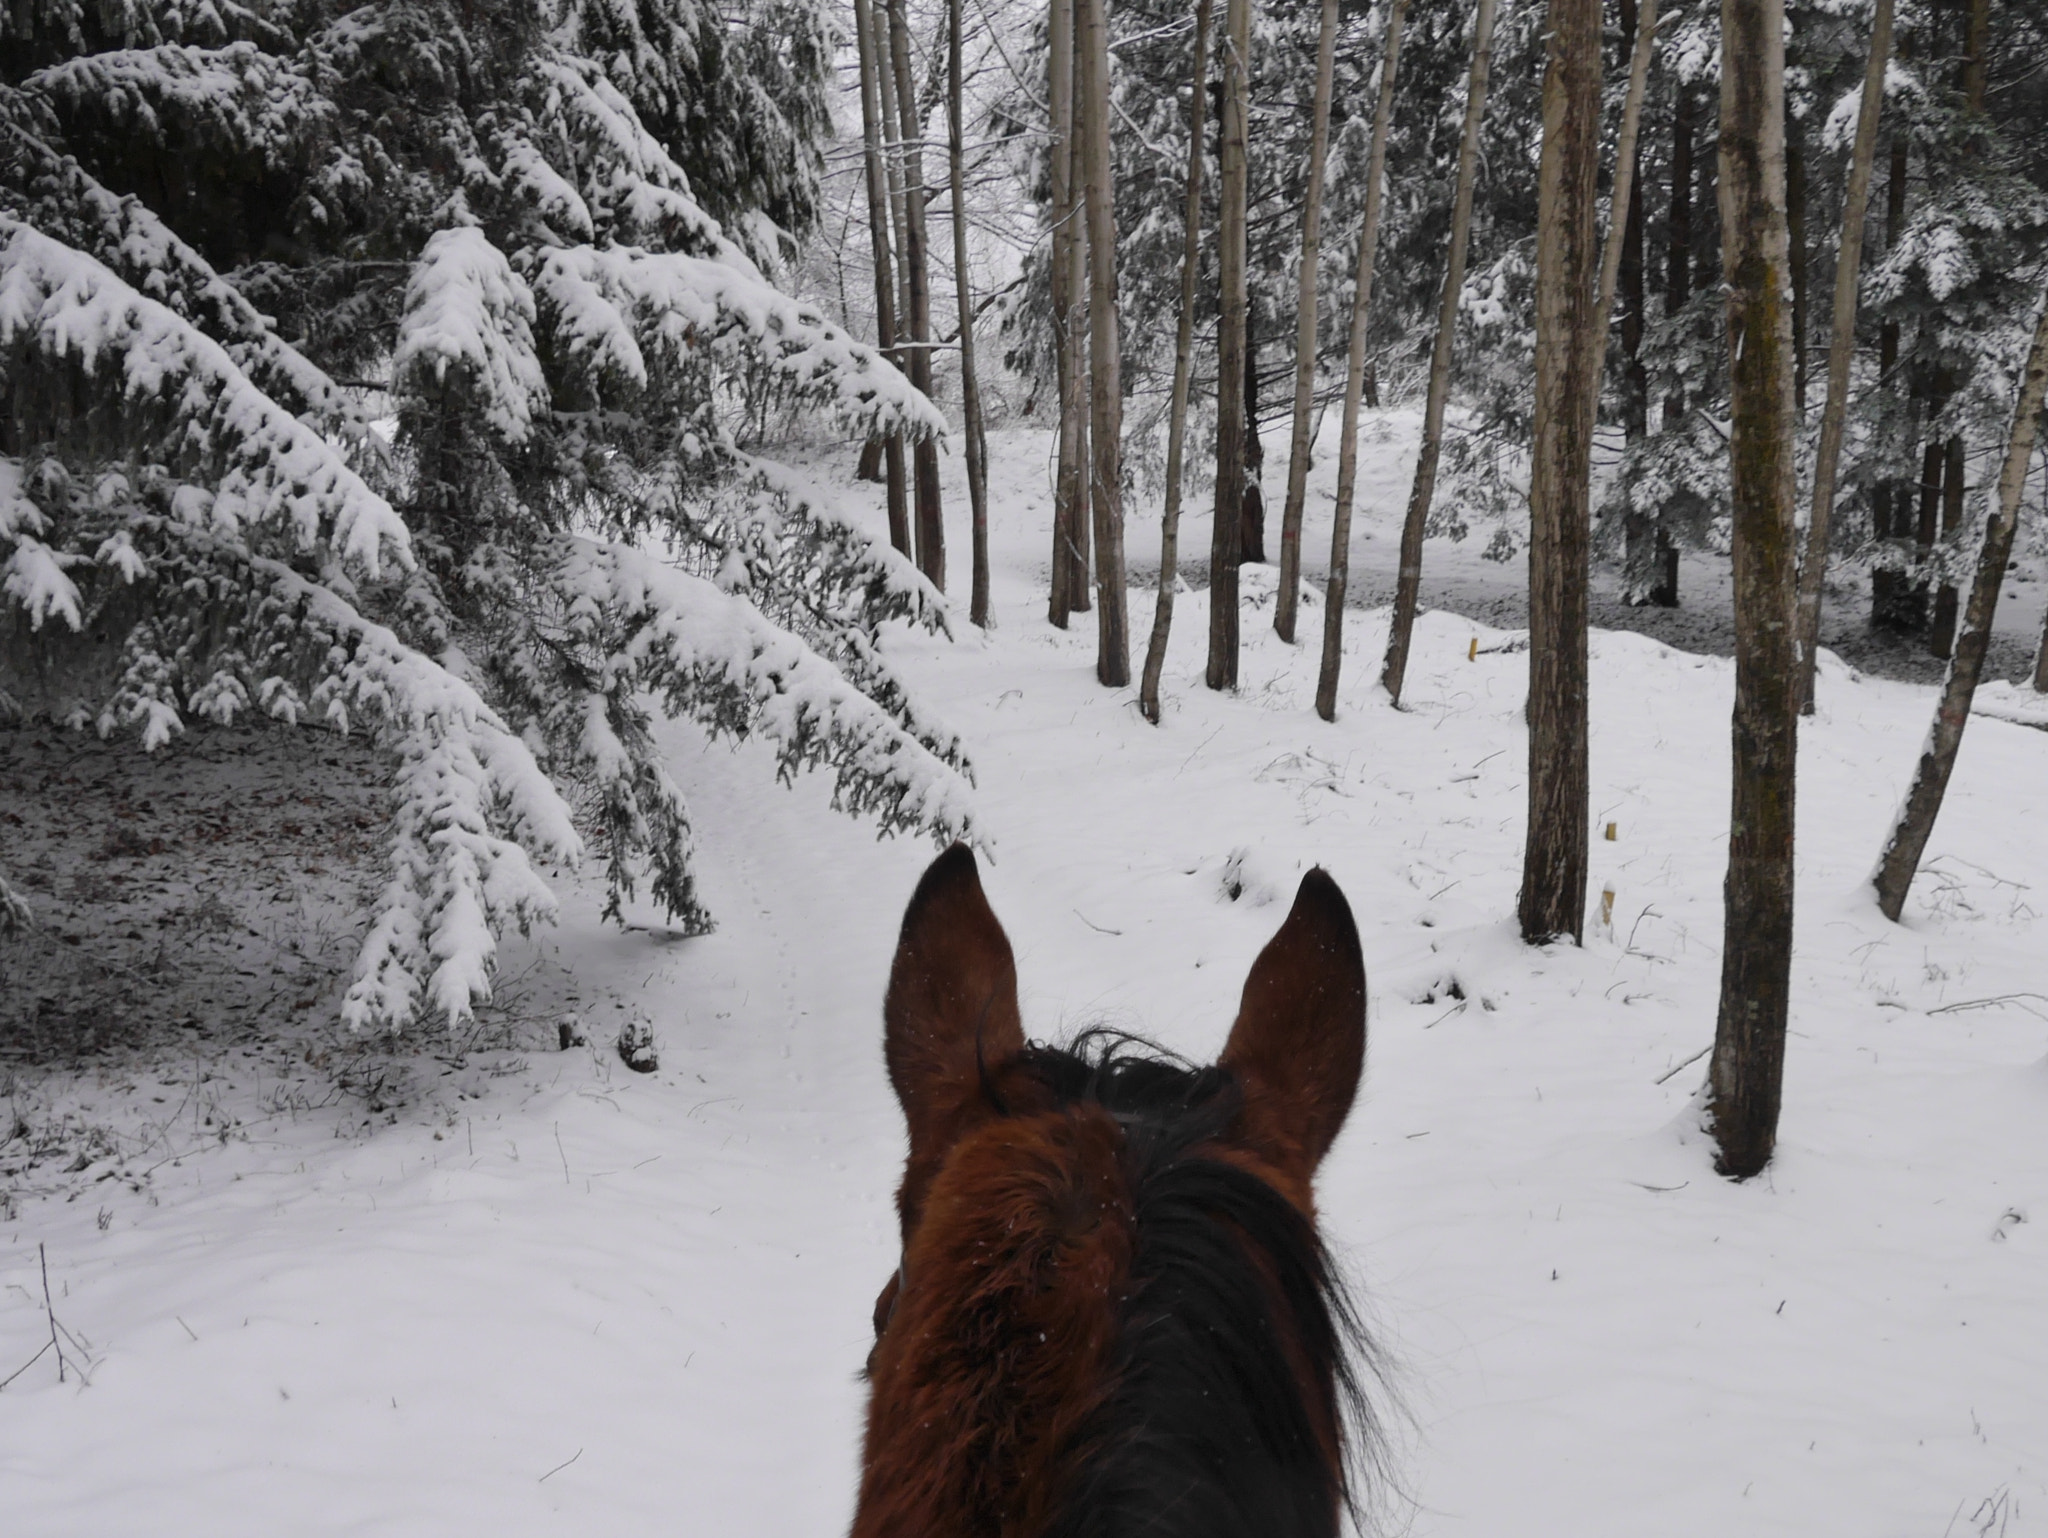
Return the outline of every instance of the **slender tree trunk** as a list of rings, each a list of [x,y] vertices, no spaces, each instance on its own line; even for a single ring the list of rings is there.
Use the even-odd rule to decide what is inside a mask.
[[[1196,23],[1190,111],[1180,302],[1170,413],[1158,596],[1141,680],[1140,711],[1155,726],[1161,720],[1159,688],[1170,631],[1177,576],[1178,527],[1182,495],[1182,473],[1192,361],[1194,306],[1198,276],[1207,57],[1212,10],[1211,0],[1197,0]]]
[[[1071,495],[1066,507],[1069,524],[1069,607],[1076,612],[1090,612],[1093,606],[1091,573],[1093,569],[1092,508],[1090,493],[1090,376],[1091,346],[1088,313],[1088,237],[1082,197],[1082,142],[1079,130],[1078,99],[1080,60],[1077,48],[1074,54],[1074,120],[1068,143],[1070,211],[1066,224],[1068,240],[1068,337],[1074,432]],[[1079,0],[1068,0],[1077,10]]]
[[[1346,380],[1337,483],[1316,706],[1321,719],[1334,722],[1342,655],[1342,632],[1348,575],[1351,522],[1355,489],[1360,407],[1368,379],[1367,332],[1375,270],[1378,228],[1383,201],[1384,165],[1398,70],[1400,44],[1409,0],[1390,0],[1368,165],[1366,201],[1361,226],[1348,338]]]
[[[912,74],[906,0],[886,0],[905,165],[905,263],[909,277],[912,383],[928,397],[932,392],[931,324],[926,209],[928,199],[922,146],[923,124]],[[946,573],[943,513],[936,442],[926,437],[914,446],[915,538],[919,567],[943,593]]]
[[[1241,558],[1246,449],[1245,403],[1242,382],[1246,362],[1248,169],[1246,151],[1247,80],[1251,0],[1226,0],[1224,42],[1219,51],[1221,70],[1219,228],[1220,310],[1218,333],[1217,463],[1211,557],[1209,642],[1206,683],[1217,691],[1236,687],[1239,656],[1238,567]]]
[[[1290,645],[1295,639],[1300,578],[1300,545],[1311,445],[1311,423],[1317,346],[1317,285],[1323,191],[1339,9],[1338,0],[1322,0],[1308,181],[1303,212],[1300,283],[1297,308],[1295,382],[1287,483],[1280,536],[1280,556],[1274,626],[1277,634]]]
[[[1909,577],[1901,571],[1885,568],[1872,571],[1872,625],[1878,628],[1903,631],[1917,628],[1917,603]],[[1902,129],[1894,131],[1889,153],[1886,232],[1887,248],[1901,238],[1905,214],[1909,152],[1909,135]],[[1908,534],[1904,489],[1897,476],[1882,476],[1874,492],[1875,529],[1880,538],[1895,543]],[[1887,320],[1880,329],[1879,388],[1895,391],[1900,332],[1897,320]]]
[[[866,187],[875,276],[878,344],[900,372],[905,362],[896,349],[896,285],[890,246],[890,199],[881,141],[880,67],[876,49],[875,20],[869,0],[855,0],[855,25],[859,64]],[[903,441],[900,432],[892,432],[874,445],[886,466],[887,504],[891,543],[899,553],[910,556],[913,548],[909,522]],[[875,477],[864,451],[860,479]]]
[[[1459,300],[1469,240],[1479,137],[1489,83],[1495,0],[1478,0],[1466,109],[1454,195],[1452,237],[1441,296],[1426,399],[1422,439],[1401,538],[1394,607],[1381,681],[1394,703],[1399,704],[1418,603],[1425,532],[1439,463]],[[1584,288],[1589,297],[1592,291],[1592,271],[1589,267]],[[1598,39],[1593,45],[1594,71],[1598,75]]]
[[[1610,198],[1607,231],[1601,247],[1596,306],[1593,321],[1597,345],[1594,354],[1594,377],[1588,407],[1596,413],[1605,360],[1605,338],[1610,326],[1621,272],[1627,261],[1627,211],[1636,207],[1638,149],[1641,115],[1657,25],[1657,0],[1642,0],[1637,16]]]
[[[1877,0],[1870,48],[1848,174],[1836,270],[1826,392],[1814,470],[1812,501],[1799,577],[1797,604],[1798,697],[1802,714],[1812,714],[1829,534],[1855,347],[1855,322],[1862,246],[1893,21],[1893,0]]]
[[[1122,687],[1131,682],[1121,496],[1121,374],[1109,105],[1109,55],[1104,0],[1079,0],[1076,44],[1081,63],[1079,123],[1082,145],[1089,268],[1089,293],[1092,475],[1091,498],[1096,550],[1098,637],[1097,677],[1106,687]]]
[[[1792,267],[1792,327],[1794,370],[1794,403],[1796,416],[1803,421],[1807,400],[1807,245],[1805,227],[1806,197],[1805,153],[1797,125],[1787,116],[1787,175],[1788,233]]]
[[[1259,309],[1248,293],[1245,320],[1244,373],[1244,493],[1241,505],[1239,563],[1265,563],[1263,474],[1265,454],[1259,427],[1257,359],[1258,336],[1256,328]]]
[[[1629,442],[1638,442],[1647,436],[1647,378],[1640,354],[1645,328],[1645,302],[1644,201],[1641,174],[1641,153],[1639,145],[1629,159],[1629,183],[1619,271],[1619,298],[1623,307],[1621,339],[1624,357],[1624,431]],[[1639,37],[1642,25],[1635,0],[1623,0],[1620,11],[1624,34]],[[1648,25],[1654,39],[1654,20]]]
[[[986,451],[974,345],[974,311],[971,290],[965,198],[961,0],[950,0],[948,11],[950,187],[956,294],[958,304],[963,426],[972,518],[972,563],[970,622],[986,630],[990,624],[990,612]]]
[[[1668,319],[1677,316],[1690,300],[1690,263],[1694,169],[1694,90],[1680,77],[1674,84],[1673,134],[1671,155],[1664,314]],[[1681,389],[1674,381],[1662,405],[1662,423],[1667,429],[1676,425],[1684,416],[1685,402]]]
[[[2043,636],[2037,650],[2033,676],[2033,687],[2036,693],[2048,694],[2048,618],[2044,618]]]
[[[1591,450],[1605,332],[1600,316],[1619,257],[1620,229],[1609,231],[1610,262],[1601,265],[1595,240],[1601,116],[1600,0],[1549,0],[1539,168],[1533,423],[1530,494],[1530,679],[1527,705],[1529,784],[1524,866],[1518,908],[1521,936],[1532,944],[1563,936],[1582,939],[1588,866],[1587,623]]]
[[[900,368],[908,377],[912,370],[913,351],[904,346],[911,338],[912,311],[909,268],[906,256],[909,244],[905,189],[904,147],[901,134],[888,7],[888,0],[869,0],[878,83],[885,171],[894,241],[896,290],[895,316]]]
[[[1729,336],[1731,498],[1736,629],[1731,824],[1719,1013],[1710,1073],[1711,1117],[1721,1173],[1741,1180],[1762,1171],[1772,1154],[1780,1104],[1793,937],[1795,755],[1797,745],[1794,654],[1796,452],[1790,312],[1790,259],[1785,187],[1784,0],[1722,0],[1722,74],[1718,179]]]
[[[1077,561],[1076,529],[1085,529],[1085,518],[1076,511],[1086,488],[1085,411],[1080,357],[1086,350],[1075,322],[1079,289],[1074,234],[1079,222],[1073,179],[1075,61],[1073,0],[1050,0],[1048,79],[1052,141],[1049,152],[1052,190],[1051,273],[1052,317],[1059,402],[1059,448],[1055,483],[1049,621],[1064,630],[1074,607],[1086,608],[1087,565],[1084,557]]]
[[[1906,895],[1938,816],[1991,639],[1996,607],[2011,555],[2021,497],[2048,386],[2048,304],[2043,307],[2024,372],[1998,488],[1998,500],[1987,529],[1961,633],[1948,667],[1930,736],[1896,826],[1880,858],[1874,881],[1880,908],[1893,922],[1899,919]]]
[[[1964,440],[1960,434],[1953,434],[1947,440],[1942,453],[1941,488],[1941,531],[1945,539],[1954,534],[1961,524],[1964,509],[1966,461]],[[1954,584],[1943,581],[1937,588],[1930,630],[1930,652],[1936,657],[1946,660],[1952,655],[1960,596]]]

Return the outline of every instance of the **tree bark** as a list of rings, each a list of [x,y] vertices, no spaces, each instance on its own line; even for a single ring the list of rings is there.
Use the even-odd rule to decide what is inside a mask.
[[[1681,77],[1674,82],[1673,134],[1671,152],[1664,312],[1667,319],[1677,316],[1690,300],[1690,260],[1694,166],[1694,102],[1692,89]],[[1674,382],[1662,405],[1662,422],[1666,429],[1678,424],[1686,407],[1682,391]]]
[[[1356,480],[1357,442],[1361,401],[1368,381],[1367,332],[1376,261],[1377,237],[1383,198],[1384,170],[1403,28],[1410,0],[1390,0],[1368,165],[1366,201],[1361,226],[1348,338],[1346,379],[1337,482],[1316,707],[1321,719],[1334,722],[1342,655],[1342,630],[1347,586],[1351,523]]]
[[[1720,1000],[1710,1075],[1710,1113],[1721,1173],[1741,1180],[1762,1171],[1773,1153],[1780,1102],[1793,938],[1796,713],[1793,630],[1796,455],[1789,301],[1790,259],[1785,187],[1784,0],[1722,0],[1722,72],[1718,182],[1729,343],[1731,500],[1736,634],[1731,821]]]
[[[1125,687],[1130,681],[1130,670],[1121,491],[1121,376],[1109,100],[1109,56],[1104,0],[1079,0],[1076,44],[1081,63],[1079,124],[1082,142],[1089,270],[1089,311],[1091,358],[1091,501],[1096,552],[1098,639],[1097,677],[1107,687]]]
[[[882,115],[875,23],[870,0],[855,0],[855,25],[859,65],[866,188],[875,275],[878,345],[901,372],[905,362],[896,348],[896,282],[890,248],[890,197],[880,135]],[[913,555],[901,432],[891,432],[880,442],[880,454],[886,465],[887,505],[891,545],[904,556]],[[862,478],[872,477],[865,452],[862,461]]]
[[[1794,366],[1794,406],[1797,417],[1803,421],[1807,400],[1807,362],[1806,358],[1807,312],[1807,246],[1805,228],[1806,192],[1805,152],[1797,126],[1787,117],[1787,185],[1789,246],[1792,268],[1792,339]]]
[[[1197,0],[1189,127],[1180,302],[1171,402],[1157,602],[1141,679],[1140,710],[1147,720],[1156,726],[1161,720],[1159,688],[1170,631],[1177,578],[1178,527],[1182,496],[1182,473],[1192,361],[1194,308],[1198,274],[1207,57],[1212,10],[1211,0]]]
[[[1829,533],[1854,355],[1856,310],[1863,239],[1893,21],[1893,0],[1878,0],[1846,187],[1835,282],[1826,392],[1814,470],[1812,501],[1798,581],[1796,642],[1799,662],[1798,697],[1802,714],[1812,714]]]
[[[1897,921],[1942,803],[1990,643],[1997,604],[2011,556],[2023,488],[2048,387],[2048,304],[2044,304],[2025,368],[1998,487],[1998,501],[1987,527],[1962,629],[1947,670],[1928,743],[1920,759],[1897,824],[1879,860],[1874,882],[1880,908],[1890,920]]]
[[[1637,12],[1609,205],[1607,234],[1601,247],[1594,334],[1598,341],[1590,406],[1596,413],[1601,379],[1604,373],[1605,341],[1617,295],[1620,275],[1627,261],[1629,215],[1637,206],[1638,145],[1641,115],[1657,25],[1657,0],[1642,0],[1639,8],[1632,4],[1626,9]]]
[[[1259,427],[1257,356],[1257,306],[1248,295],[1245,322],[1244,373],[1244,493],[1241,503],[1239,563],[1263,564],[1267,558],[1264,543],[1265,506],[1263,492],[1264,447]]]
[[[1872,572],[1872,624],[1875,628],[1905,631],[1917,628],[1919,603],[1905,572],[1882,567]],[[1910,140],[1903,129],[1894,132],[1889,152],[1886,233],[1887,247],[1899,241],[1904,225]],[[1895,543],[1909,531],[1900,507],[1905,506],[1904,489],[1896,476],[1881,477],[1874,491],[1874,527],[1878,537]],[[1894,377],[1901,333],[1896,320],[1886,320],[1880,331],[1878,388],[1897,389]]]
[[[956,293],[958,305],[963,427],[971,509],[971,577],[970,622],[986,630],[990,624],[990,612],[986,451],[974,345],[974,309],[972,301],[965,203],[962,34],[962,0],[949,0],[948,21],[950,187]]]
[[[1477,164],[1478,140],[1489,83],[1495,0],[1478,0],[1467,100],[1454,195],[1452,237],[1438,313],[1419,456],[1403,525],[1390,636],[1380,681],[1395,704],[1399,703],[1418,602],[1425,531],[1439,463],[1459,300],[1468,246]],[[1598,71],[1598,35],[1592,43],[1595,75]],[[1584,287],[1590,296],[1593,272],[1589,266]]]
[[[911,370],[912,383],[928,397],[932,392],[931,326],[926,212],[927,196],[922,145],[923,124],[912,74],[906,0],[886,0],[894,75],[904,157],[905,263],[909,277]],[[918,565],[930,581],[943,593],[946,573],[943,514],[936,443],[928,436],[914,446],[915,540]]]
[[[1322,0],[1320,18],[1308,183],[1303,211],[1300,280],[1296,321],[1295,383],[1287,481],[1280,536],[1280,556],[1274,625],[1277,635],[1290,645],[1295,640],[1300,578],[1300,548],[1307,473],[1311,454],[1311,426],[1317,346],[1317,284],[1323,192],[1339,10],[1338,0]]]
[[[1632,156],[1619,273],[1619,298],[1623,307],[1621,338],[1624,357],[1624,430],[1628,441],[1635,442],[1647,437],[1647,379],[1640,352],[1645,330],[1645,298],[1644,204],[1640,145]],[[1638,36],[1641,23],[1634,0],[1622,0],[1620,14],[1625,35]]]
[[[1960,526],[1964,509],[1966,464],[1964,440],[1960,434],[1953,434],[1947,440],[1942,453],[1941,491],[1941,531],[1944,538],[1953,535]],[[1960,596],[1954,584],[1942,581],[1936,590],[1929,640],[1931,655],[1946,660],[1952,655]]]
[[[1518,908],[1521,935],[1532,944],[1560,937],[1582,938],[1588,865],[1587,624],[1591,451],[1605,329],[1599,318],[1618,264],[1620,229],[1609,231],[1610,262],[1600,263],[1596,241],[1601,85],[1600,0],[1549,0],[1539,168],[1534,399],[1530,494],[1530,679],[1527,705],[1529,784],[1524,863]]]
[[[1219,172],[1219,238],[1218,415],[1214,515],[1211,552],[1209,641],[1206,683],[1214,691],[1236,687],[1239,657],[1238,568],[1242,555],[1243,508],[1246,486],[1246,416],[1242,381],[1246,365],[1248,169],[1246,151],[1247,82],[1251,0],[1226,0],[1224,43],[1219,51],[1222,77]]]
[[[1049,621],[1058,628],[1067,629],[1072,610],[1088,610],[1088,515],[1084,508],[1087,484],[1085,365],[1086,343],[1081,323],[1083,307],[1079,268],[1081,214],[1074,193],[1076,136],[1074,132],[1074,0],[1051,0],[1049,27],[1049,93],[1052,139],[1050,158],[1052,195],[1051,275],[1053,322],[1059,402],[1059,447],[1055,485]]]

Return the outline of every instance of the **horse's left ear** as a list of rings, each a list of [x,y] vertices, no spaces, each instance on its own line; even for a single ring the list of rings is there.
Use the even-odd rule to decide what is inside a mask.
[[[1333,879],[1318,866],[1304,877],[1289,915],[1253,965],[1244,989],[1239,1012],[1220,1060],[1242,1083],[1245,1099],[1237,1130],[1245,1142],[1291,1177],[1305,1184],[1340,1130],[1353,1101],[1362,1071],[1366,1032],[1366,979],[1361,947],[1349,905]]]
[[[884,1005],[886,1062],[890,1079],[908,1121],[910,1152],[899,1200],[906,1239],[914,1226],[925,1188],[955,1141],[993,1111],[983,1092],[984,1075],[1023,1049],[1014,958],[1010,944],[983,891],[972,851],[957,842],[926,869],[905,914]]]

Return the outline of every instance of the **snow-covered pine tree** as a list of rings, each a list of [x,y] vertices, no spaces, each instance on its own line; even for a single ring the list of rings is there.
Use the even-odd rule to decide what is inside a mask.
[[[687,928],[709,922],[692,884],[688,810],[651,740],[653,707],[774,742],[782,772],[830,767],[839,805],[895,829],[973,836],[962,744],[923,712],[880,654],[885,625],[945,626],[943,603],[907,562],[839,518],[789,472],[746,452],[744,406],[773,397],[833,415],[855,433],[939,434],[941,417],[892,367],[774,287],[765,273],[813,207],[829,26],[811,0],[761,0],[716,12],[686,0],[543,0],[489,7],[402,0],[359,7],[26,0],[0,23],[0,552],[5,568],[0,677],[13,707],[165,744],[191,715],[368,728],[393,765],[392,861],[343,1010],[351,1024],[398,1027],[428,1008],[455,1020],[488,992],[498,936],[548,916],[554,901],[531,858],[573,859],[594,836],[608,865],[614,912],[639,881]]]

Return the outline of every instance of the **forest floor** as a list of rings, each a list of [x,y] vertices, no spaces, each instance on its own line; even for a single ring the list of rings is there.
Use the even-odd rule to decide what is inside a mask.
[[[1726,853],[1731,665],[1632,634],[1592,638],[1594,863],[1587,944],[1527,949],[1512,932],[1525,800],[1525,654],[1506,631],[1438,608],[1420,621],[1404,710],[1376,691],[1385,611],[1350,615],[1338,721],[1313,716],[1315,648],[1273,638],[1254,574],[1238,692],[1204,689],[1201,593],[1180,600],[1160,728],[1093,679],[1094,626],[1043,623],[1044,437],[994,434],[995,629],[889,643],[924,704],[963,732],[976,764],[988,891],[1017,948],[1027,1029],[1046,1037],[1107,1021],[1204,1058],[1219,1046],[1245,972],[1309,864],[1330,868],[1359,916],[1371,983],[1367,1087],[1319,1182],[1323,1222],[1387,1351],[1398,1488],[1379,1502],[1390,1529],[1421,1535],[2015,1538],[2048,1531],[2048,1019],[2048,733],[1975,720],[1903,925],[1877,915],[1866,878],[1929,721],[1931,690],[1823,662],[1819,712],[1801,732],[1800,905],[1784,1117],[1773,1169],[1741,1187],[1713,1176],[1696,1103],[1714,1018]],[[0,1464],[0,1508],[8,1533],[726,1533],[803,1538],[844,1531],[852,1504],[871,1302],[897,1262],[892,1200],[903,1133],[881,1069],[879,1000],[901,907],[932,850],[834,814],[822,780],[775,788],[770,753],[670,725],[664,739],[692,807],[715,934],[679,940],[649,911],[604,926],[598,882],[564,875],[561,923],[507,949],[502,1017],[470,1041],[433,1034],[375,1049],[392,1071],[342,1082],[308,1060],[329,1049],[348,931],[340,922],[282,994],[224,993],[213,1037],[175,1053],[99,1036],[55,981],[37,1018],[85,1043],[57,1067],[0,1066],[0,1380]],[[284,851],[314,917],[357,899],[367,770],[271,733],[253,749],[197,731],[154,770],[86,755],[67,738],[0,736],[0,855],[51,929],[78,933],[108,972],[153,940],[164,1026],[180,1026],[210,975],[294,954],[262,855]],[[279,1041],[303,1088],[209,1066],[247,1031]],[[618,1021],[652,1021],[661,1067],[633,1075],[610,1049]],[[956,589],[966,587],[965,501],[947,461]],[[1141,649],[1153,601],[1134,591],[1130,627]],[[564,1013],[588,1043],[553,1051]],[[1406,485],[1367,520],[1379,541]],[[210,895],[234,918],[191,919]],[[38,972],[83,988],[90,968]],[[847,493],[876,522],[875,487]]]

